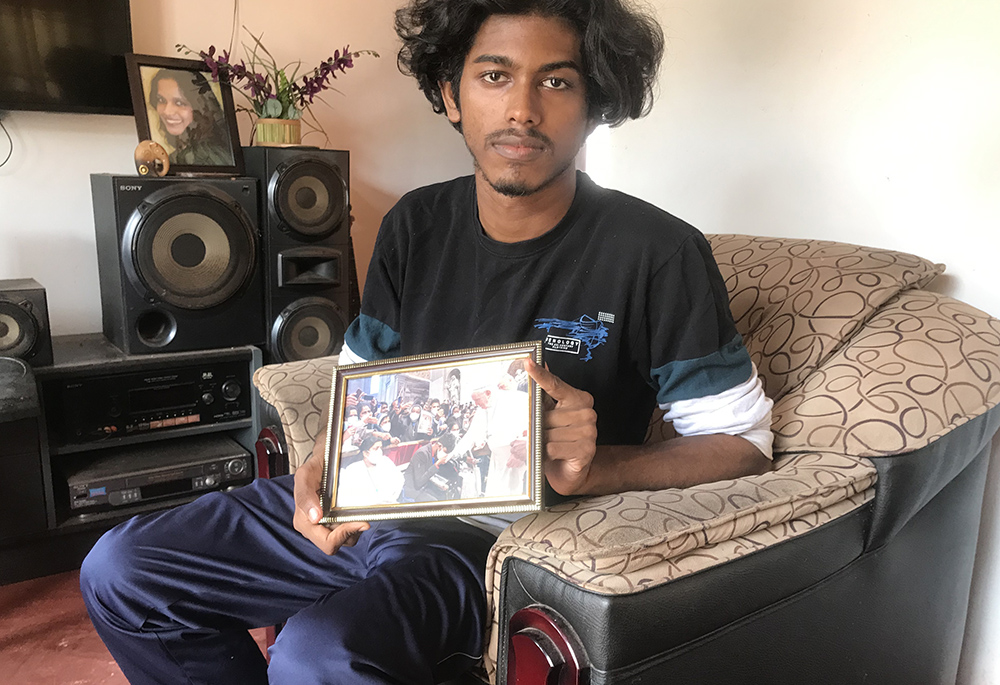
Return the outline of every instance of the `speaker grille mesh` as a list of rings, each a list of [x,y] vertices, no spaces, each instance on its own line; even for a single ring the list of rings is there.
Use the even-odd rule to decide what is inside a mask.
[[[275,321],[272,331],[272,351],[283,361],[294,361],[317,358],[332,355],[340,348],[347,326],[344,314],[336,304],[323,298],[311,297],[297,300],[284,309]]]
[[[256,239],[254,230],[248,218],[235,202],[209,195],[186,195],[182,197],[172,197],[153,204],[152,208],[145,212],[141,221],[132,224],[124,239],[131,248],[131,262],[141,283],[165,302],[187,309],[204,309],[222,304],[238,293],[252,274],[256,260]]]
[[[38,336],[37,326],[32,316],[24,309],[10,302],[0,302],[0,357],[26,357],[34,347]]]
[[[307,158],[279,166],[271,186],[272,201],[280,218],[290,231],[312,238],[326,237],[340,228],[347,214],[349,201],[346,183],[337,168],[319,160]]]

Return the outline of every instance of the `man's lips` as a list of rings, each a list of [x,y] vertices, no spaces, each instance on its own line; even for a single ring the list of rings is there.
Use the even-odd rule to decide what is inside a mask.
[[[491,141],[491,144],[500,155],[508,159],[522,161],[532,159],[537,157],[544,153],[545,147],[542,142],[534,138],[526,136],[501,136]]]

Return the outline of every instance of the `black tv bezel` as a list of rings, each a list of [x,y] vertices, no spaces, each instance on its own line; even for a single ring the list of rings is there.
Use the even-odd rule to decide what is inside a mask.
[[[125,55],[130,53],[134,50],[131,17],[131,0],[119,0],[124,4],[127,41],[127,50],[119,55],[112,55],[116,62],[120,60],[120,72],[124,79],[126,100],[122,107],[102,107],[68,104],[64,101],[42,102],[30,100],[20,100],[8,101],[4,99],[4,92],[0,90],[0,112],[42,112],[76,114],[91,114],[125,116],[135,116],[128,81],[128,74]]]

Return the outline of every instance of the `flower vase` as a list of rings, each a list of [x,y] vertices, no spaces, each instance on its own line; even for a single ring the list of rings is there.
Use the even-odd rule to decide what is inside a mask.
[[[255,144],[259,146],[284,146],[301,144],[301,119],[283,119],[261,118],[257,120],[255,135]]]

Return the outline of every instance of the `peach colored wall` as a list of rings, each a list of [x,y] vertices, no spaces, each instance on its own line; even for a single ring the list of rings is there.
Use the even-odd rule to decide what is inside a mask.
[[[238,24],[256,33],[279,62],[301,61],[309,69],[348,43],[354,49],[373,49],[381,55],[378,60],[366,55],[357,59],[354,68],[338,78],[335,87],[343,93],[330,92],[311,108],[330,140],[318,133],[309,133],[302,142],[327,148],[350,150],[355,244],[360,265],[367,266],[381,217],[402,194],[422,184],[471,172],[469,158],[460,137],[443,118],[434,114],[411,78],[401,75],[396,65],[397,40],[393,28],[393,12],[400,3],[393,0],[281,0],[239,0]],[[202,0],[132,0],[134,47],[137,52],[178,56],[174,47],[177,42],[198,50],[212,44],[221,47],[230,45],[234,3],[230,2],[209,3]],[[244,144],[250,133],[250,119],[241,114],[240,125]],[[237,35],[237,44],[247,38],[242,28]]]

